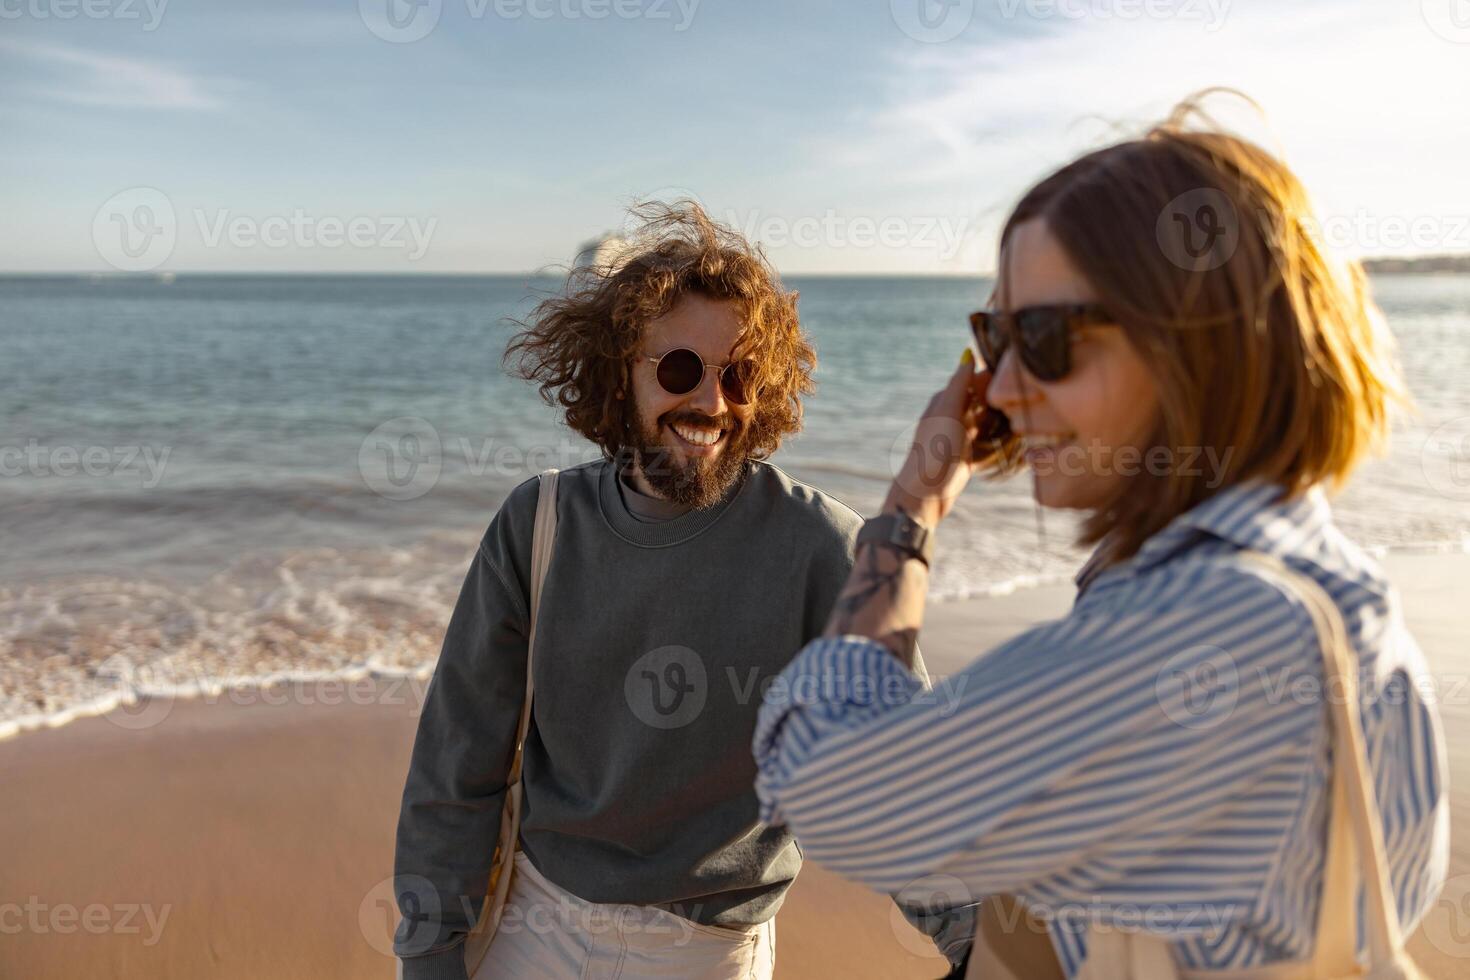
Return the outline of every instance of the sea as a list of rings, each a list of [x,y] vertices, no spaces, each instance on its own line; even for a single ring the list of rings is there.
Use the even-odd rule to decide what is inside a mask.
[[[444,276],[0,277],[0,676],[0,737],[134,704],[147,695],[209,695],[283,679],[428,676],[473,549],[508,490],[548,466],[565,467],[598,457],[598,450],[566,429],[530,385],[508,375],[501,357],[519,319],[563,284],[553,278]],[[878,508],[921,409],[952,370],[967,342],[966,315],[988,297],[986,278],[789,278],[820,360],[804,426],[771,461],[865,514]],[[1367,463],[1333,506],[1344,530],[1378,553],[1399,549],[1470,550],[1470,276],[1376,276],[1373,290],[1397,339],[1415,411],[1399,413],[1387,457]],[[931,583],[934,601],[991,596],[1070,579],[1086,556],[1067,513],[1037,509],[1025,474],[1003,482],[973,482],[945,523]]]

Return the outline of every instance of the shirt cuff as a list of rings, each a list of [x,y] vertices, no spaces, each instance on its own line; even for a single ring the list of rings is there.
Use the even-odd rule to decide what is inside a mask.
[[[786,822],[780,811],[780,800],[793,772],[810,758],[818,744],[859,728],[874,718],[906,704],[926,686],[924,677],[909,669],[881,644],[860,635],[819,638],[807,644],[766,690],[757,720],[752,746],[758,770],[756,785],[762,823],[774,825]]]

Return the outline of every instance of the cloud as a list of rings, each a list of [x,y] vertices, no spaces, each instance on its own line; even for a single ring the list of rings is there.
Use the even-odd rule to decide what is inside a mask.
[[[0,51],[10,52],[39,66],[44,79],[19,89],[38,97],[75,104],[116,108],[210,110],[223,108],[224,103],[198,78],[151,61],[98,53],[68,46],[0,38]]]
[[[997,229],[999,218],[1031,183],[1083,152],[1138,134],[1192,92],[1217,86],[1235,87],[1262,103],[1265,118],[1226,98],[1206,103],[1224,125],[1284,156],[1313,191],[1322,218],[1364,211],[1377,219],[1443,216],[1450,203],[1464,199],[1462,178],[1451,170],[1470,150],[1463,124],[1463,104],[1452,97],[1470,83],[1466,48],[1435,36],[1416,7],[1390,9],[1369,0],[1284,6],[1243,0],[1181,0],[1172,7],[1195,16],[1133,18],[1051,16],[1027,21],[1024,29],[974,31],[946,43],[897,45],[887,53],[883,95],[804,138],[805,157],[823,173],[827,186],[897,201],[911,213],[964,214],[983,240]],[[1017,1],[1015,10],[1130,9],[1114,0],[1069,0],[1047,4]]]
[[[1293,7],[1216,0],[1217,20],[1202,2],[1173,5],[1198,15],[1167,18],[1044,18],[1031,32],[896,48],[890,59],[887,95],[834,130],[811,135],[811,154],[836,174],[876,176],[914,192],[952,194],[960,187],[990,187],[1002,197],[1082,151],[1137,134],[1190,92],[1221,85],[1235,87],[1263,103],[1266,119],[1226,113],[1222,121],[1269,147],[1334,173],[1342,171],[1344,155],[1380,159],[1394,143],[1435,139],[1447,150],[1463,148],[1447,93],[1470,80],[1462,49],[1436,38],[1414,11],[1387,11],[1366,0],[1346,5],[1312,3]],[[1039,9],[1077,9],[1085,0],[1070,0]],[[1092,0],[1091,7],[1107,8],[1111,0]]]

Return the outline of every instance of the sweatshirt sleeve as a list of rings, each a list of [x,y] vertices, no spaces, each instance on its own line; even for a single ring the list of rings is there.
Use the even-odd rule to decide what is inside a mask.
[[[487,889],[525,688],[529,621],[526,603],[531,527],[534,516],[537,480],[532,479],[512,493],[493,520],[473,558],[450,621],[420,717],[404,789],[396,835],[395,894],[402,917],[394,944],[406,980],[458,980],[465,977],[461,944],[476,920]]]

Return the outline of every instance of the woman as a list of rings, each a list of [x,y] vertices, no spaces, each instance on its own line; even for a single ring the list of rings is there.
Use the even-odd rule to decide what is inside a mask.
[[[1397,914],[1406,932],[1430,906],[1447,871],[1448,823],[1442,740],[1425,667],[1380,568],[1334,526],[1326,497],[1382,439],[1396,386],[1389,345],[1357,269],[1336,269],[1316,247],[1304,190],[1283,163],[1246,141],[1191,124],[1189,104],[1141,138],[1085,155],[1033,187],[1004,225],[995,309],[971,318],[986,370],[975,373],[970,352],[929,406],[881,516],[864,528],[854,570],[822,637],[806,646],[766,696],[754,740],[763,820],[790,826],[810,858],[910,903],[961,888],[975,901],[1006,894],[1044,922],[1064,973],[1078,976],[1100,927],[1144,928],[1185,971],[1257,968],[1311,956],[1323,881],[1331,781],[1331,685],[1324,691],[1323,649],[1300,594],[1242,553],[1263,551],[1327,590],[1359,665],[1358,701]],[[1024,465],[1032,471],[1039,505],[1085,511],[1083,542],[1097,547],[1080,574],[1072,612],[980,655],[955,681],[957,705],[910,697],[919,687],[907,664],[922,620],[932,534],[974,472],[1005,473]],[[1005,417],[1011,432],[981,440]]]

